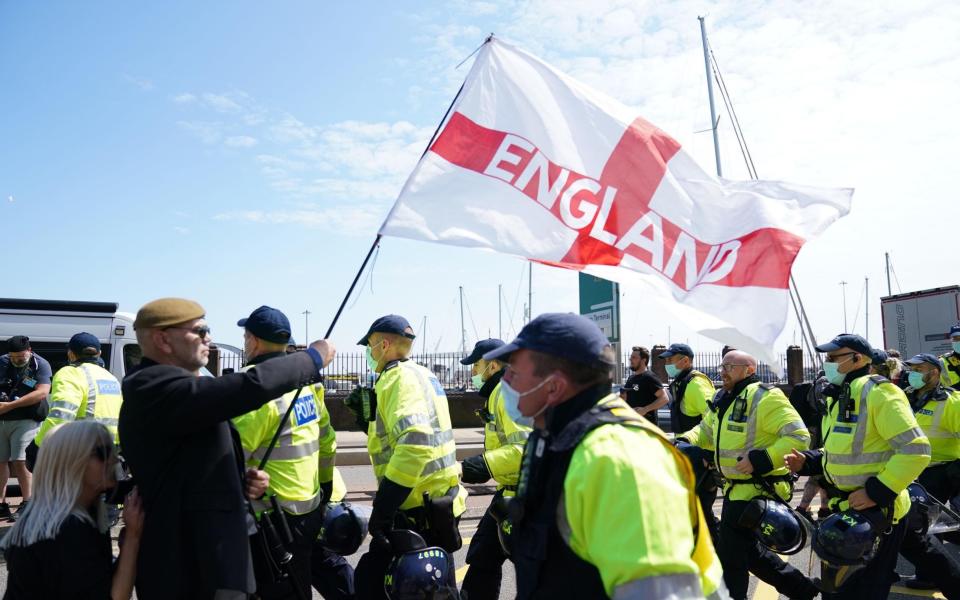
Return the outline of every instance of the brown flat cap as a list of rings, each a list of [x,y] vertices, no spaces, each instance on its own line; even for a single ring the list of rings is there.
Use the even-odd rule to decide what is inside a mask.
[[[134,329],[142,329],[167,327],[204,317],[206,312],[203,307],[195,301],[179,298],[162,298],[150,302],[141,307],[137,314],[134,324]]]

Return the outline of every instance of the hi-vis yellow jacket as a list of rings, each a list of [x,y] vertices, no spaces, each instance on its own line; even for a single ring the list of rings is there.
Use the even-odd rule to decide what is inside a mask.
[[[724,490],[730,500],[748,500],[760,495],[766,495],[761,487],[755,483],[737,483],[750,480],[754,477],[784,477],[789,473],[784,464],[784,456],[794,449],[801,451],[809,448],[810,434],[800,416],[780,389],[757,381],[744,387],[722,415],[713,405],[700,424],[680,436],[695,445],[714,452],[714,461],[727,481]],[[782,499],[788,500],[792,487],[787,481],[774,481],[773,488]],[[753,475],[742,474],[734,468],[740,457],[751,459],[754,469]],[[752,451],[762,451],[760,455],[749,456]]]
[[[612,598],[634,598],[687,597],[691,590],[699,590],[709,600],[728,598],[720,565],[695,490],[695,477],[689,460],[673,446],[660,429],[641,417],[615,394],[599,400],[598,406],[612,411],[623,422],[600,426],[589,432],[574,450],[565,476],[562,501],[558,507],[557,524],[563,538],[574,554],[598,568],[606,593]]]
[[[388,363],[375,383],[376,399],[376,418],[368,426],[368,450],[378,483],[385,477],[402,486],[414,488],[399,509],[404,510],[422,506],[424,491],[433,499],[443,496],[452,488],[459,488],[454,504],[454,516],[465,512],[466,489],[460,486],[455,444],[446,395],[434,374],[409,359]]]
[[[292,514],[305,514],[311,512],[330,499],[322,498],[321,485],[334,479],[336,447],[336,435],[330,423],[330,416],[324,404],[324,389],[320,382],[303,388],[264,469],[271,476],[267,494],[276,494],[282,509]],[[239,433],[248,467],[258,467],[284,415],[296,394],[296,390],[292,390],[279,398],[262,405],[259,409],[234,418],[232,422]],[[257,511],[268,509],[268,504],[254,500],[254,507]],[[248,370],[256,365],[248,365],[242,370]]]
[[[956,352],[940,355],[940,361],[942,365],[941,370],[941,382],[944,386],[953,387],[960,385],[960,356]]]
[[[948,388],[940,387],[930,394],[923,406],[915,411],[917,423],[928,439],[931,447],[931,461],[928,466],[940,465],[960,459],[960,392]],[[917,405],[915,400],[912,404]]]
[[[115,444],[119,444],[118,435],[118,421],[122,400],[120,383],[110,372],[94,363],[78,362],[61,368],[52,379],[49,398],[50,412],[41,425],[35,437],[35,443],[40,446],[44,438],[51,429],[60,424],[76,420],[91,419],[104,425],[111,432]]]
[[[894,522],[898,522],[909,510],[910,502],[906,487],[917,478],[930,461],[931,448],[928,439],[920,428],[903,391],[883,377],[864,375],[849,382],[850,409],[843,413],[840,399],[831,399],[828,404],[828,413],[824,416],[822,429],[824,437],[822,467],[826,480],[840,490],[848,492],[864,487],[871,477],[876,477],[888,490],[897,495],[894,505]],[[847,506],[844,500],[839,507],[844,510]]]
[[[487,400],[487,410],[493,419],[485,424],[483,457],[492,477],[497,481],[498,489],[507,488],[503,494],[507,497],[513,496],[518,480],[524,445],[531,431],[530,427],[520,425],[510,418],[505,409],[501,392],[501,384],[497,383]]]

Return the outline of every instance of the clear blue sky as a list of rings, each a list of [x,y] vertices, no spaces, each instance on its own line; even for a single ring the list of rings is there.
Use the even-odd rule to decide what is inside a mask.
[[[522,2],[327,3],[181,2],[153,3],[5,2],[0,7],[0,228],[5,238],[7,269],[0,296],[118,301],[129,312],[155,297],[182,294],[206,305],[216,338],[235,345],[241,340],[234,321],[264,303],[288,312],[299,340],[303,335],[303,309],[311,310],[311,338],[325,328],[373,236],[469,66],[454,69],[492,30],[638,109],[675,137],[705,165],[711,164],[706,107],[696,14],[710,13],[711,40],[732,91],[761,175],[812,184],[855,186],[854,212],[802,251],[795,270],[819,336],[833,335],[842,325],[839,280],[846,280],[850,323],[865,276],[871,277],[871,338],[878,337],[883,251],[892,251],[903,291],[958,283],[953,237],[939,219],[942,199],[956,195],[949,176],[956,147],[960,24],[957,9],[931,4],[819,8],[780,3],[682,2],[643,10],[627,2],[588,3]],[[524,265],[515,260],[459,249],[388,238],[366,289],[348,311],[333,338],[348,351],[374,317],[390,312],[405,314],[418,329],[426,314],[428,346],[454,351],[460,340],[457,288],[463,284],[468,297],[467,343],[497,332],[497,284],[504,285],[505,314],[520,324]],[[624,289],[626,343],[666,343],[668,318]],[[576,275],[537,267],[533,311],[576,310]],[[745,177],[732,136],[720,121],[730,178]],[[669,335],[714,349],[719,346],[676,325]],[[938,263],[918,261],[920,244]],[[782,346],[797,328],[788,323]]]

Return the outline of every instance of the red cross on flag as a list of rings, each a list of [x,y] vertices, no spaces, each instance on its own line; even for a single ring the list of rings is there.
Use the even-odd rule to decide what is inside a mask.
[[[405,186],[379,233],[452,245],[484,248],[625,283],[638,281],[688,326],[702,334],[769,360],[773,359],[772,345],[784,327],[788,305],[788,283],[791,266],[803,244],[850,210],[852,190],[819,188],[773,181],[730,181],[709,175],[684,152],[678,142],[622,104],[582,84],[526,52],[492,38],[482,48],[445,123]]]

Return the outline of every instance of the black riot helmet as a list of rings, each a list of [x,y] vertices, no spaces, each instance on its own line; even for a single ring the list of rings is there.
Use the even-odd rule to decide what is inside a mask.
[[[368,506],[342,502],[328,504],[324,517],[323,527],[317,539],[324,547],[342,556],[347,556],[355,553],[367,536],[369,520],[372,508]]]
[[[855,573],[866,565],[873,557],[879,544],[879,536],[883,527],[883,514],[878,508],[869,515],[864,512],[849,509],[840,513],[834,514],[820,522],[812,544],[814,551],[821,560],[821,588],[826,592],[836,591]]]
[[[790,555],[795,554],[804,548],[807,538],[807,531],[803,521],[793,510],[784,504],[771,499],[763,498],[754,498],[741,515],[739,525],[753,531],[760,544],[779,554]]]
[[[459,600],[453,557],[440,547],[427,547],[422,537],[415,532],[407,530],[394,530],[387,535],[395,555],[386,571],[384,579],[384,590],[389,600]]]
[[[939,520],[941,513],[941,505],[925,489],[921,484],[914,482],[907,487],[911,502],[910,512],[908,514],[908,527],[912,530],[924,535]]]

